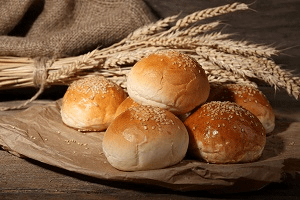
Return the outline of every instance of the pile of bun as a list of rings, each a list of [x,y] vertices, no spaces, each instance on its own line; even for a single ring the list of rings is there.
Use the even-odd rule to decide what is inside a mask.
[[[224,164],[254,162],[260,158],[265,147],[267,134],[271,134],[275,125],[275,117],[271,105],[261,91],[255,87],[247,85],[232,84],[218,85],[209,83],[206,73],[200,64],[190,56],[174,50],[161,50],[144,57],[133,66],[127,77],[127,91],[101,76],[94,76],[74,81],[67,90],[62,102],[61,113],[62,119],[65,124],[80,131],[105,131],[102,143],[103,151],[109,163],[118,170],[127,171],[149,170],[165,168],[177,164],[185,158],[198,160],[202,162]]]

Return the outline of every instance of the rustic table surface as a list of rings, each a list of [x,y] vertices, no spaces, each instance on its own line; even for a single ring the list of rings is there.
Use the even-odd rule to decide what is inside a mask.
[[[245,193],[217,195],[209,194],[204,191],[192,192],[176,192],[161,188],[106,181],[66,171],[66,170],[47,165],[34,160],[20,158],[0,149],[0,199],[77,199],[195,199],[224,199],[228,198],[241,199],[249,198],[260,199],[299,199],[300,172],[294,174],[294,176],[288,176],[282,183],[272,183],[260,190]],[[294,70],[296,74],[299,74],[300,54],[300,0],[266,0],[252,1],[240,1],[253,5],[249,6],[254,10],[243,11],[216,18],[229,25],[222,32],[236,33],[236,38],[250,41],[254,43],[275,45],[281,49],[285,49],[283,54],[273,58],[276,62],[282,64],[283,68]],[[145,0],[157,15],[162,18],[180,13],[183,16],[198,10],[234,2],[235,1],[223,0],[208,1],[202,0],[167,0],[163,1],[155,0]],[[271,92],[274,90],[267,89],[267,95],[270,100],[273,107],[282,114],[286,114],[287,118],[293,121],[300,121],[300,103],[288,95],[284,92],[280,92],[275,95]],[[18,90],[0,91],[0,97],[1,105],[5,105],[16,100],[22,100],[30,98],[36,91],[36,89],[28,88]],[[45,103],[62,97],[66,89],[64,86],[57,86],[47,89],[36,103]]]

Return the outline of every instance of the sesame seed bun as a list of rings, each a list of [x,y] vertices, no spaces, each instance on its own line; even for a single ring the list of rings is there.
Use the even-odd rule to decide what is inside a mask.
[[[103,139],[103,151],[109,163],[116,168],[123,171],[132,171],[156,169],[167,167],[175,164],[181,161],[184,157],[187,151],[189,139],[187,131],[182,121],[179,120],[175,115],[168,111],[157,107],[139,105],[139,106],[129,108],[118,116],[115,119],[107,129]]]
[[[127,110],[128,108],[140,105],[131,98],[128,96],[119,106],[116,111],[115,116],[116,117],[122,113],[123,112]]]
[[[212,101],[203,105],[185,120],[184,124],[186,125],[190,137],[189,154],[194,156],[199,159],[203,159],[209,163],[236,163],[251,162],[256,160],[261,156],[266,143],[266,137],[265,130],[258,118],[248,111],[235,103],[229,102]]]
[[[100,131],[105,130],[114,118],[115,113],[118,107],[125,99],[127,95],[121,87],[114,83],[108,80],[101,76],[92,76],[90,77],[84,78],[73,82],[68,88],[63,98],[62,102],[61,113],[62,119],[65,124],[69,126],[77,129],[80,131]]]
[[[150,105],[160,107],[168,110],[176,114],[184,114],[192,110],[197,106],[205,102],[208,97],[210,88],[208,80],[204,70],[197,61],[188,55],[171,50],[164,50],[153,53],[137,62],[132,68],[128,75],[127,82],[127,90],[130,97],[138,103],[145,105]]]
[[[266,133],[269,134],[274,130],[275,126],[275,115],[271,106],[268,100],[265,96],[259,89],[249,85],[233,84],[226,84],[224,85],[212,86],[208,102],[209,101],[227,101],[234,102],[253,113],[261,122],[266,130]]]
[[[116,117],[126,110],[131,107],[136,107],[134,106],[142,105],[136,102],[130,97],[128,96],[120,105],[117,110],[115,114],[115,118]],[[189,112],[184,114],[179,115],[175,115],[182,121],[183,121],[193,112]]]

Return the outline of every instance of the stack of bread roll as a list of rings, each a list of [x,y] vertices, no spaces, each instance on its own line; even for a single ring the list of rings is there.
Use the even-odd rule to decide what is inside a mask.
[[[119,86],[100,76],[90,77],[73,82],[69,87],[63,99],[61,111],[63,122],[67,125],[82,131],[105,131],[102,145],[104,154],[111,165],[119,170],[128,171],[147,170],[164,168],[179,163],[188,154],[193,156],[197,159],[211,163],[232,163],[251,162],[257,160],[262,154],[266,141],[266,129],[269,134],[274,129],[274,114],[269,103],[262,93],[255,88],[244,88],[244,86],[228,86],[234,98],[228,98],[224,91],[225,86],[210,89],[210,85],[204,70],[198,62],[188,55],[172,50],[163,50],[146,56],[133,66],[127,77],[127,93]],[[249,107],[245,106],[246,101],[240,99],[242,95],[248,103],[253,102]]]

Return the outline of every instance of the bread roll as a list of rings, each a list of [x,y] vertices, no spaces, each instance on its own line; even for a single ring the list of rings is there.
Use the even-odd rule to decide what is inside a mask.
[[[148,55],[150,56],[145,57],[135,64],[128,75],[127,82],[127,90],[130,97],[139,104],[156,106],[170,111],[177,115],[178,114],[184,114],[190,111],[199,105],[205,102],[209,94],[209,83],[205,72],[198,62],[188,55],[171,50],[164,50]]]
[[[187,151],[189,139],[187,131],[182,121],[179,120],[175,115],[168,111],[157,107],[139,105],[139,106],[129,108],[118,116],[115,119],[107,129],[103,139],[103,151],[109,163],[116,168],[123,171],[132,171],[158,169],[173,165],[181,161],[184,157]]]
[[[136,102],[131,98],[128,96],[120,105],[117,109],[116,114],[115,112],[115,117],[116,117],[129,108],[132,107],[140,105],[142,105]],[[176,116],[182,121],[183,121],[192,113],[191,112],[184,114]]]
[[[227,101],[234,102],[253,113],[261,122],[266,130],[266,133],[269,134],[274,130],[275,126],[275,115],[271,106],[268,100],[262,92],[258,89],[253,86],[248,85],[234,84],[227,84],[220,86],[221,85],[212,86],[208,102],[209,101]]]
[[[89,77],[75,81],[69,86],[63,98],[62,102],[61,113],[62,119],[65,124],[69,126],[77,129],[80,131],[101,131],[105,130],[114,118],[115,113],[118,107],[125,99],[127,95],[121,87],[114,83],[108,80],[101,76],[93,76]]]
[[[235,103],[229,102],[212,101],[203,105],[185,120],[184,124],[186,125],[190,138],[189,153],[199,159],[203,159],[209,163],[234,163],[251,162],[257,160],[261,155],[266,143],[266,137],[265,130],[260,121],[250,112]]]
[[[115,116],[116,118],[119,115],[123,112],[127,110],[128,108],[140,105],[141,104],[136,103],[133,99],[128,96],[119,106],[116,111]]]

